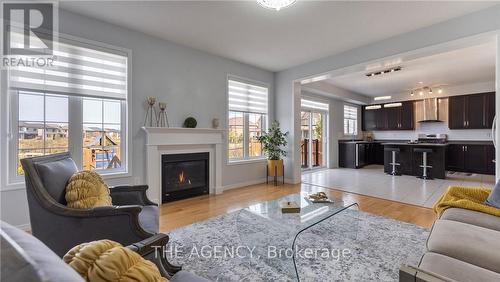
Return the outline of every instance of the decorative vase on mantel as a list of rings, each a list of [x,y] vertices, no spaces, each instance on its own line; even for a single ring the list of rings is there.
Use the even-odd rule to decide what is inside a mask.
[[[147,127],[152,127],[156,126],[157,116],[156,110],[154,107],[157,98],[152,96],[150,96],[146,98],[146,102],[148,106],[146,114],[144,120],[144,126]]]

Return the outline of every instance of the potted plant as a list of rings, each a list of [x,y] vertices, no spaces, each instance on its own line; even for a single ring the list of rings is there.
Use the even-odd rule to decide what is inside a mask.
[[[267,133],[264,133],[256,138],[262,144],[262,149],[268,160],[268,176],[283,176],[283,157],[286,156],[286,151],[282,147],[287,145],[287,138],[288,132],[283,133],[280,128],[279,122],[274,121],[271,126]]]

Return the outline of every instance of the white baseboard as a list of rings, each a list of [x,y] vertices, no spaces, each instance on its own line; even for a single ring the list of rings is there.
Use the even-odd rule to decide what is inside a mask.
[[[222,190],[225,191],[237,188],[245,187],[247,186],[259,184],[267,182],[266,181],[265,177],[261,179],[254,180],[242,182],[228,185],[222,187]]]

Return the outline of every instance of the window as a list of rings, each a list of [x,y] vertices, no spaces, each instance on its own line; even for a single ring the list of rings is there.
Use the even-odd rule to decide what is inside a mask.
[[[37,156],[69,151],[81,169],[115,173],[127,171],[126,149],[128,54],[124,51],[106,48],[60,37],[58,47],[53,53],[58,57],[52,68],[21,67],[9,70],[8,80],[11,108],[15,110],[11,124],[13,140],[9,145],[9,152],[18,152],[9,156],[9,161],[17,163],[17,172],[9,172],[12,182],[20,181],[23,171],[20,165],[20,159],[27,157]]]
[[[83,169],[88,170],[95,170],[121,168],[121,105],[120,101],[89,98],[83,98]]]
[[[19,160],[23,158],[50,154],[68,151],[68,96],[60,95],[52,95],[41,93],[20,91],[18,98],[18,145],[17,174],[21,175],[24,173]]]
[[[357,135],[357,107],[354,106],[344,105],[344,135]]]
[[[263,157],[261,145],[256,138],[262,134],[267,128],[268,98],[268,89],[267,87],[230,78],[228,81],[228,158],[231,161],[258,158]]]

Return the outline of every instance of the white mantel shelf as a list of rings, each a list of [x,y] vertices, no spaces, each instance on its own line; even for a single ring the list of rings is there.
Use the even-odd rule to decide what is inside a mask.
[[[204,128],[192,128],[172,127],[142,127],[143,130],[147,133],[173,133],[177,132],[184,133],[193,133],[214,132],[219,132],[223,133],[227,131],[227,130],[222,129]]]
[[[222,147],[226,130],[222,129],[202,128],[185,128],[141,127],[145,131],[147,136],[146,147],[146,160],[147,166],[146,179],[149,186],[148,195],[157,202],[161,203],[161,155],[188,153],[208,152],[210,160],[209,163],[209,186],[210,194],[222,193]]]

